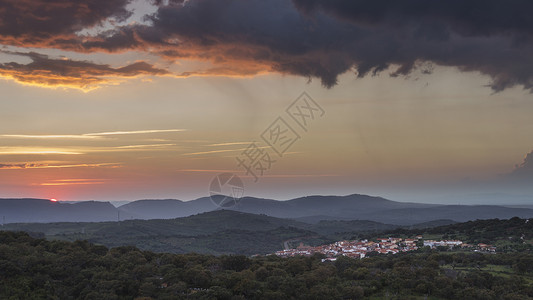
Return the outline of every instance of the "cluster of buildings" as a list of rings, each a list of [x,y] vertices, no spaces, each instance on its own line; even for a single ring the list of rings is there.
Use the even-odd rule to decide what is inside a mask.
[[[337,256],[344,256],[356,258],[364,258],[369,252],[373,252],[381,254],[397,254],[395,253],[417,250],[419,241],[422,241],[424,247],[429,247],[433,249],[440,246],[452,248],[457,247],[473,249],[476,251],[495,252],[496,248],[491,245],[483,244],[473,245],[464,243],[459,240],[443,240],[439,241],[431,240],[422,240],[422,236],[416,236],[415,238],[409,239],[396,238],[392,237],[386,238],[379,238],[373,241],[365,240],[345,241],[341,241],[331,244],[314,247],[306,246],[301,243],[297,248],[291,249],[287,249],[275,252],[275,255],[282,257],[303,256],[310,256],[316,253],[324,254],[327,257],[322,261],[335,261]]]
[[[440,246],[452,248],[455,247],[467,248],[472,249],[477,252],[479,251],[486,252],[496,252],[496,247],[494,246],[482,243],[475,245],[464,243],[462,241],[458,240],[443,240],[439,241],[431,240],[425,240],[423,243],[424,247],[429,247],[433,249]]]
[[[433,249],[440,246],[453,248],[454,247],[459,246],[463,246],[468,244],[463,244],[463,242],[459,240],[443,240],[439,241],[431,240],[424,240],[423,242],[423,246],[426,247],[426,246],[431,248]]]
[[[326,256],[325,260],[334,261],[337,256],[344,256],[356,258],[363,258],[370,252],[374,252],[382,254],[405,252],[419,249],[417,248],[417,242],[423,237],[419,236],[413,239],[391,238],[381,238],[374,241],[365,240],[345,241],[340,241],[332,244],[317,246],[318,247],[305,246],[302,244],[294,249],[287,249],[275,252],[275,255],[282,257],[290,257],[299,255],[306,256],[310,256],[316,253],[320,253]]]

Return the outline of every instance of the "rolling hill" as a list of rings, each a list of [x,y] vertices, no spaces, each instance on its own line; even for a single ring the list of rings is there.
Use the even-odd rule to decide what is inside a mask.
[[[118,209],[108,202],[87,201],[74,203],[53,202],[47,199],[38,199],[25,198],[21,199],[0,199],[0,220],[4,223],[10,223],[33,222],[37,223],[56,222],[90,222],[113,221],[117,220]]]
[[[281,249],[285,240],[296,240],[311,244],[319,244],[330,240],[310,230],[312,225],[292,220],[225,210],[219,210],[182,218],[170,219],[138,220],[128,220],[120,222],[70,223],[50,223],[46,224],[38,223],[8,224],[2,227],[6,230],[31,232],[38,237],[40,233],[50,239],[68,240],[72,241],[82,239],[111,247],[127,245],[135,246],[141,249],[162,252],[178,253],[197,252],[212,254],[229,254],[233,253],[246,254],[270,253]]]
[[[369,221],[358,220],[346,221],[326,220],[313,224],[293,220],[227,210],[218,210],[186,217],[173,219],[129,220],[118,222],[94,222],[90,223],[78,222],[37,223],[23,223],[9,224],[2,226],[4,230],[29,232],[33,235],[53,239],[74,241],[79,240],[85,240],[111,247],[130,245],[145,250],[160,252],[182,253],[193,252],[212,254],[245,254],[249,255],[270,253],[282,249],[284,242],[291,243],[293,247],[301,242],[308,244],[316,245],[338,240],[360,233],[368,233],[395,230],[399,226]]]
[[[496,218],[505,219],[513,217],[529,218],[533,216],[533,209],[490,205],[442,205],[404,202],[398,202],[378,197],[356,194],[345,196],[313,196],[297,198],[285,201],[248,197],[242,198],[238,205],[225,209],[246,213],[267,215],[272,217],[292,219],[309,223],[316,223],[324,220],[337,221],[364,220],[404,226],[444,219],[456,222],[462,222],[471,220]],[[220,208],[216,207],[208,196],[194,200],[186,201],[172,199],[158,200],[139,200],[128,203],[117,208],[108,202],[99,202],[91,201],[72,203],[54,202],[44,199],[0,199],[0,218],[5,219],[5,223],[22,223],[71,222],[100,222],[122,220],[174,219],[216,210]]]
[[[310,223],[316,223],[323,220],[368,220],[383,223],[399,225],[410,225],[444,219],[456,222],[462,222],[470,220],[497,218],[504,219],[516,216],[523,218],[533,217],[533,209],[488,205],[446,205],[400,202],[372,196],[354,194],[346,196],[313,196],[297,198],[285,201],[247,197],[242,198],[238,205],[226,209],[255,214],[263,214],[279,218],[288,218]],[[159,215],[170,218],[187,216],[196,213],[211,211],[216,208],[207,197],[190,201],[170,200],[159,201],[147,200],[135,201],[119,207],[122,215],[137,218],[149,219]]]

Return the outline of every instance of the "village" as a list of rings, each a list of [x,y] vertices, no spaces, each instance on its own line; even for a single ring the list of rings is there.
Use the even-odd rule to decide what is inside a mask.
[[[314,247],[301,244],[296,248],[283,250],[275,252],[275,255],[282,257],[305,256],[311,256],[317,253],[327,256],[321,261],[335,261],[339,255],[353,258],[364,258],[371,253],[376,254],[396,254],[401,252],[405,252],[417,250],[421,247],[428,247],[432,249],[439,247],[445,247],[452,248],[457,247],[472,250],[476,252],[496,252],[496,247],[482,243],[475,245],[464,243],[459,240],[423,240],[423,236],[417,236],[413,238],[398,238],[392,237],[369,240],[339,241],[332,244],[322,245]]]

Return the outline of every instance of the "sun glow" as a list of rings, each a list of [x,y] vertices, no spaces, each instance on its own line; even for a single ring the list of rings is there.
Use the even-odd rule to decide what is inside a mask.
[[[58,202],[58,200],[54,198],[51,198],[50,201],[53,202]]]

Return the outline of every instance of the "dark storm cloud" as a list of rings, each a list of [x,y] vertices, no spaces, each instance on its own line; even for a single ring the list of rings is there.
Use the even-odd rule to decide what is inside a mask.
[[[400,1],[388,0],[365,1],[357,0],[333,0],[329,1],[309,0],[293,0],[298,9],[310,16],[324,13],[359,26],[376,31],[388,30],[403,39],[402,44],[416,46],[416,48],[402,54],[407,61],[403,63],[404,73],[409,71],[409,65],[413,58],[432,61],[442,65],[453,66],[466,71],[478,71],[494,78],[491,87],[497,91],[519,84],[531,90],[533,82],[531,69],[532,65],[531,54],[533,39],[533,19],[529,16],[533,8],[533,2],[524,0],[503,1],[493,0],[473,0],[467,1],[459,0],[437,1],[413,0]],[[442,50],[432,47],[428,48],[432,44],[441,44]]]
[[[214,1],[194,0],[183,5],[174,5],[160,6],[157,13],[147,18],[152,22],[150,26],[139,25],[123,27],[116,30],[114,34],[107,33],[95,39],[82,43],[85,49],[109,50],[116,51],[123,45],[140,49],[148,49],[171,59],[190,58],[211,61],[217,66],[200,74],[215,74],[218,69],[230,74],[241,73],[247,75],[266,71],[292,74],[320,78],[325,86],[333,86],[336,82],[337,76],[351,69],[355,63],[351,50],[356,43],[369,37],[365,30],[360,30],[351,24],[339,22],[330,17],[321,16],[317,21],[302,15],[290,1],[283,0],[265,1],[246,1],[226,0]]]
[[[168,1],[160,0],[152,0],[151,3],[157,6],[165,5],[179,4],[183,4],[185,0],[166,0]]]
[[[75,33],[83,29],[87,29],[100,24],[104,21],[110,19],[122,21],[128,18],[131,14],[125,7],[131,0],[87,0],[81,1],[59,0],[2,0],[0,7],[0,43],[4,44],[21,46],[66,48],[75,47],[77,39]]]
[[[68,59],[52,59],[45,55],[32,52],[30,53],[18,53],[9,52],[9,54],[24,56],[29,58],[33,61],[25,65],[13,62],[0,64],[0,76],[11,78],[21,83],[48,86],[62,86],[73,87],[83,89],[91,89],[100,84],[111,83],[117,78],[132,77],[140,75],[167,75],[168,71],[156,68],[145,62],[138,62],[119,68],[114,68],[104,64],[96,64],[91,62],[81,61],[76,61]]]
[[[533,86],[532,57],[533,44],[530,35],[533,21],[528,14],[533,5],[525,1],[502,2],[498,1],[314,1],[296,0],[292,2],[285,0],[262,1],[256,0],[191,0],[182,5],[161,5],[156,13],[148,18],[153,24],[149,26],[138,25],[123,27],[82,45],[87,49],[116,50],[126,47],[150,50],[173,59],[190,58],[208,60],[228,70],[233,65],[250,72],[245,66],[251,65],[255,71],[259,65],[264,70],[320,78],[325,86],[330,87],[336,83],[338,75],[353,70],[361,77],[371,74],[377,74],[393,65],[398,68],[391,75],[395,76],[408,74],[422,62],[429,61],[439,65],[456,67],[463,71],[473,71],[485,74],[492,78],[491,86],[496,92],[519,84],[530,90]]]
[[[530,16],[533,6],[533,2],[526,0],[513,0],[509,1],[491,0],[449,0],[443,1],[409,0],[398,1],[392,0],[375,0],[371,1],[355,0],[331,0],[327,1],[315,0],[292,0],[298,8],[306,13],[312,13],[320,11],[339,17],[357,24],[366,25],[381,25],[385,24],[397,26],[403,26],[409,24],[425,24],[437,26],[429,29],[436,30],[451,30],[462,35],[486,35],[506,33],[524,33],[529,35],[533,27],[533,20]]]
[[[398,1],[388,0],[365,1],[357,0],[269,0],[192,0],[150,1],[159,8],[156,13],[146,17],[149,25],[135,24],[120,26],[94,36],[82,36],[76,33],[110,18],[124,21],[130,14],[124,7],[129,2],[124,0],[87,2],[10,0],[0,12],[0,44],[49,47],[84,52],[113,52],[133,50],[155,53],[172,60],[193,59],[209,61],[214,66],[206,70],[186,70],[182,75],[240,75],[247,76],[267,72],[274,72],[317,78],[327,87],[335,85],[340,74],[352,71],[360,77],[377,74],[392,67],[392,76],[407,75],[424,62],[431,62],[437,65],[456,67],[462,71],[478,72],[490,76],[492,90],[498,91],[517,85],[533,90],[533,18],[528,17],[533,8],[533,2],[528,1],[460,0],[439,1],[413,0]]]

